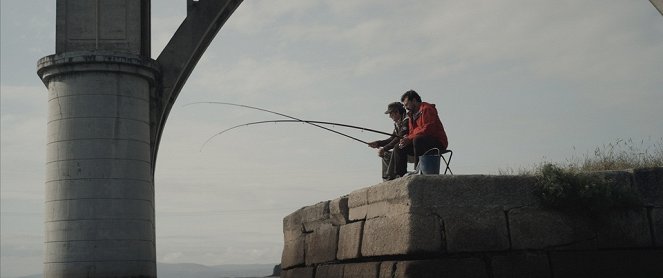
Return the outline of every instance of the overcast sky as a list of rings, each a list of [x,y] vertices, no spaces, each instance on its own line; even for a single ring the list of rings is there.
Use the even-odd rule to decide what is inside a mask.
[[[261,112],[234,107],[206,104],[183,106],[198,101],[233,102],[266,108],[301,118],[358,125],[389,132],[392,126],[383,110],[409,88],[417,90],[425,101],[436,104],[454,152],[452,168],[456,174],[495,174],[501,169],[528,167],[545,160],[560,162],[592,152],[595,147],[628,138],[661,142],[663,127],[663,18],[648,0],[495,0],[430,0],[408,1],[384,0],[341,1],[323,0],[246,0],[225,24],[191,75],[171,113],[161,143],[156,173],[156,213],[157,261],[170,263],[189,262],[211,265],[235,263],[279,263],[282,246],[282,217],[301,207],[337,197],[381,181],[377,153],[361,143],[302,124],[272,124],[240,128],[215,138],[200,152],[202,143],[220,130],[245,122],[283,118]],[[36,75],[36,60],[55,52],[55,1],[1,1],[1,277],[9,277],[37,273],[42,269],[45,153],[47,90]],[[185,0],[152,1],[152,54],[156,58],[185,15]],[[385,139],[380,135],[337,128],[366,141]]]

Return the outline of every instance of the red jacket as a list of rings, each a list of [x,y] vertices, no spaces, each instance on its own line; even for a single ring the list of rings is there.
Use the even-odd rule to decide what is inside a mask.
[[[417,113],[409,116],[409,129],[408,138],[413,139],[420,136],[425,135],[431,136],[439,140],[446,150],[448,146],[448,142],[446,133],[438,115],[435,105],[424,102],[422,102]]]

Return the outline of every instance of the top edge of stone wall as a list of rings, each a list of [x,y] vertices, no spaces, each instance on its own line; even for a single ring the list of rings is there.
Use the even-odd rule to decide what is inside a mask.
[[[329,221],[336,225],[366,218],[369,208],[385,210],[381,215],[392,213],[401,213],[415,212],[422,208],[450,208],[457,209],[470,208],[501,209],[506,210],[523,207],[541,207],[540,201],[536,194],[536,176],[524,175],[412,175],[359,189],[333,200],[321,202],[311,206],[304,207],[292,213],[284,218],[284,228],[317,221]],[[645,207],[663,207],[663,167],[646,168],[589,172],[585,174],[603,176],[617,183],[634,187],[643,198]],[[384,209],[395,205],[400,207],[395,210]]]

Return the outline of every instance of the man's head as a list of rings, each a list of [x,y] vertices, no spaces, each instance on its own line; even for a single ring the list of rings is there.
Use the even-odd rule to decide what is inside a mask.
[[[402,95],[401,100],[404,106],[408,111],[408,112],[415,113],[417,112],[422,101],[420,97],[417,92],[413,90],[409,90]]]
[[[405,113],[406,111],[402,103],[398,102],[393,102],[388,105],[387,110],[384,114],[389,114],[389,117],[396,122],[400,120]]]

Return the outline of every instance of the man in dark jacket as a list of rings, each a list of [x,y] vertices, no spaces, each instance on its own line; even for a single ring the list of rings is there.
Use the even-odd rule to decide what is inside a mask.
[[[396,178],[395,167],[391,150],[395,148],[403,137],[408,134],[408,120],[406,116],[406,110],[401,102],[394,102],[389,104],[385,113],[394,121],[394,130],[391,136],[384,140],[380,140],[368,143],[368,146],[374,148],[378,148],[378,154],[382,159],[382,174],[383,180],[390,180]]]
[[[418,162],[418,156],[422,155],[427,151],[433,148],[437,148],[441,151],[445,150],[448,146],[447,136],[434,104],[423,102],[417,92],[410,90],[402,95],[401,100],[407,111],[409,131],[406,137],[402,138],[399,142],[398,148],[394,152],[395,174],[401,176],[405,175],[407,171],[407,155],[413,155]]]

